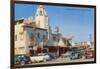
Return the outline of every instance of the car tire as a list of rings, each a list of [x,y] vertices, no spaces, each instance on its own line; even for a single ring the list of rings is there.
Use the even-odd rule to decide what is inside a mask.
[[[29,61],[28,64],[31,64],[33,62]]]
[[[25,65],[25,61],[21,61],[21,63],[20,63],[22,66]]]

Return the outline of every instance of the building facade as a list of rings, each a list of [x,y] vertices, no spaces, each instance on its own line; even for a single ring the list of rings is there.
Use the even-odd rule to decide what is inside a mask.
[[[52,32],[51,28],[49,24],[49,20],[48,16],[46,12],[46,10],[41,4],[37,9],[35,17],[35,19],[31,19],[27,20],[24,19],[18,20],[15,22],[15,31],[14,35],[15,43],[14,42],[15,46],[15,52],[16,56],[18,54],[23,54],[34,55],[35,53],[44,52],[49,52],[54,53],[60,55],[58,54],[63,53],[67,51],[67,39],[62,36],[59,32],[58,28],[56,29],[56,33],[52,33]]]

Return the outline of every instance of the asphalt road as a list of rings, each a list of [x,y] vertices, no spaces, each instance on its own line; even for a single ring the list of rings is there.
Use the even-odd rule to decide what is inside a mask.
[[[94,59],[80,59],[70,60],[66,58],[58,58],[50,61],[37,63],[33,63],[33,65],[38,64],[47,64],[60,63],[68,63],[79,62],[83,62],[94,61]]]
[[[28,66],[41,65],[53,64],[66,63],[71,63],[84,62],[90,62],[95,60],[93,59],[78,59],[70,60],[66,58],[59,58],[49,61],[36,63],[29,64],[23,65],[27,67]],[[15,67],[20,67],[20,65],[16,65]]]

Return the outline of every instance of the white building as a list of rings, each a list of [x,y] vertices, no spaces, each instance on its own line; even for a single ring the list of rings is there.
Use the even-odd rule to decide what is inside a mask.
[[[44,7],[42,6],[44,5],[40,5],[37,9],[37,11],[35,17],[36,26],[39,28],[48,29],[48,14],[47,16],[46,11]]]
[[[32,50],[37,51],[39,47],[40,48],[43,49],[45,45],[46,46],[53,46],[51,47],[55,46],[55,47],[59,45],[60,46],[64,46],[62,47],[66,46],[66,42],[64,42],[64,41],[61,37],[63,36],[59,33],[52,33],[52,31],[49,25],[49,21],[48,21],[49,19],[45,9],[41,4],[37,9],[35,17],[35,19],[30,19],[32,18],[27,19],[23,19],[16,21],[15,28],[15,33],[14,31],[15,39],[14,37],[15,41],[15,44],[14,42],[15,46],[15,54],[30,54],[31,49]]]
[[[44,42],[48,37],[48,32],[47,34],[48,28],[48,16],[47,15],[44,7],[40,5],[37,9],[36,15],[34,20],[27,20],[23,19],[16,21],[15,28],[15,35],[14,33],[15,37],[15,54],[29,54],[29,50],[31,49],[35,49],[36,51],[37,47],[39,47],[40,45],[40,47],[44,46],[42,45],[46,43]]]

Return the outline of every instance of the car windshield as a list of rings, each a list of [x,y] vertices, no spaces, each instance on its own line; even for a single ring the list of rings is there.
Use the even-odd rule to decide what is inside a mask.
[[[62,53],[67,55],[71,54],[71,51],[67,51],[66,53]]]
[[[46,53],[39,53],[38,56],[42,56],[46,55]]]
[[[24,60],[29,59],[28,56],[22,55],[16,55],[16,57],[15,55],[16,59],[20,60]]]

